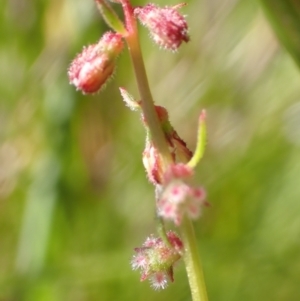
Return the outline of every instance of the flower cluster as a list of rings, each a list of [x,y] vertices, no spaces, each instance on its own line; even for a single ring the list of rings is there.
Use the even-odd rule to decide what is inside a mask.
[[[187,165],[193,157],[192,153],[170,124],[167,111],[162,106],[155,106],[156,112],[174,163],[166,169],[163,163],[163,159],[148,135],[146,142],[146,147],[143,153],[143,162],[150,182],[159,188],[157,195],[157,211],[158,215],[165,219],[173,221],[175,225],[179,226],[185,213],[191,218],[195,219],[200,216],[202,206],[208,204],[205,200],[206,195],[205,190],[201,187],[193,187],[190,183],[194,174],[192,166]],[[205,112],[200,115],[200,124],[204,122]],[[147,123],[144,121],[145,125],[147,129]]]
[[[201,213],[201,209],[203,205],[209,205],[205,200],[206,195],[205,190],[201,187],[194,187],[186,181],[193,176],[193,170],[189,166],[182,164],[171,165],[165,175],[165,179],[162,193],[160,195],[157,202],[158,214],[165,219],[172,220],[176,226],[180,225],[183,218],[184,214],[187,214],[190,218],[195,219],[199,217]]]
[[[163,289],[167,286],[168,280],[172,282],[174,281],[173,274],[173,269],[174,263],[178,261],[181,257],[181,254],[183,250],[183,245],[181,240],[177,234],[171,230],[167,234],[167,238],[168,242],[163,241],[163,239],[152,236],[148,237],[141,248],[135,248],[136,253],[133,257],[131,264],[133,270],[141,269],[141,281],[148,279],[150,280],[151,284],[154,289]]]
[[[195,187],[190,183],[194,174],[193,167],[199,162],[198,154],[194,155],[188,148],[185,142],[179,136],[170,123],[167,110],[161,106],[155,106],[155,110],[161,127],[163,131],[172,159],[173,163],[166,169],[162,156],[153,143],[149,134],[148,125],[142,114],[142,119],[147,132],[146,145],[143,155],[143,162],[149,181],[156,187],[157,207],[157,214],[164,219],[173,221],[176,226],[180,225],[185,214],[192,219],[196,219],[201,215],[202,207],[209,204],[205,201],[206,193],[202,187]],[[124,101],[130,108],[135,109],[140,108],[140,102],[134,101],[133,97],[123,88],[120,89]],[[203,147],[201,139],[203,135],[202,131],[205,118],[205,112],[203,111],[200,116],[199,121],[199,128],[200,136],[197,148]],[[190,164],[193,160],[194,164]]]

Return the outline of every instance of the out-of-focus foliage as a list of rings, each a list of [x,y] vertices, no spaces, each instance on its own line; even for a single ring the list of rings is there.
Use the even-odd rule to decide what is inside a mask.
[[[74,1],[6,0],[0,12],[1,27],[0,76],[0,301],[42,301],[179,300],[191,300],[183,264],[179,264],[175,273],[175,283],[163,292],[155,292],[145,283],[139,283],[138,274],[131,271],[129,263],[134,247],[140,245],[147,235],[155,231],[153,187],[146,181],[141,161],[145,133],[138,115],[125,109],[118,92],[118,86],[125,86],[132,94],[137,95],[127,51],[120,58],[117,73],[104,91],[93,96],[83,96],[69,86],[66,71],[69,63],[84,45],[95,42],[107,28],[99,16],[93,1]],[[192,0],[182,10],[189,18],[191,41],[174,54],[158,49],[148,38],[147,34],[141,27],[141,38],[151,87],[157,103],[168,108],[173,125],[192,149],[195,145],[197,118],[201,109],[206,108],[208,117],[208,144],[205,156],[197,171],[199,182],[206,187],[211,207],[205,210],[202,219],[195,223],[210,301],[269,300],[277,301],[300,300],[299,280],[300,276],[300,184],[300,98],[299,71],[290,57],[279,45],[258,3],[251,0]]]
[[[300,2],[293,0],[260,0],[265,12],[269,19],[276,33],[282,44],[290,53],[293,57],[296,63],[300,66]]]

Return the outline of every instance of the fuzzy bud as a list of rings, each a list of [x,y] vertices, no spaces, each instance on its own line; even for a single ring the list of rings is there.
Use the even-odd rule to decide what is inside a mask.
[[[143,162],[148,178],[151,183],[155,185],[160,184],[162,183],[165,170],[164,171],[163,159],[161,155],[150,140],[147,137],[145,149],[143,152],[143,156],[142,158]]]
[[[146,6],[140,7],[135,8],[134,12],[142,24],[148,28],[152,37],[155,42],[164,48],[170,50],[174,51],[178,49],[182,42],[188,42],[189,40],[187,23],[184,17],[176,10],[183,5],[179,5],[175,7],[170,7],[160,8],[153,4],[147,4]]]
[[[133,257],[131,262],[133,270],[141,269],[141,282],[149,278],[151,285],[154,289],[164,289],[167,285],[169,279],[172,283],[174,281],[173,274],[173,265],[181,258],[181,254],[183,250],[183,244],[181,240],[177,234],[171,230],[167,234],[167,238],[170,245],[167,245],[161,238],[157,238],[153,236],[148,237],[142,247],[138,248],[134,248],[136,253]]]
[[[69,80],[78,90],[82,90],[82,92],[87,94],[98,92],[112,75],[115,69],[115,60],[123,48],[122,36],[118,33],[106,32],[96,45],[94,44],[84,48],[82,52],[73,60],[68,71]]]

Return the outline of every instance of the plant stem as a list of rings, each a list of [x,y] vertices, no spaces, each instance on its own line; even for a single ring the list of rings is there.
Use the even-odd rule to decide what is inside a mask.
[[[131,6],[128,0],[121,1],[123,6],[128,34],[125,36],[133,64],[136,78],[141,98],[141,107],[151,135],[151,139],[164,161],[165,167],[173,163],[173,160],[155,110],[154,103],[149,86],[139,41],[136,21],[133,15]],[[185,217],[180,227],[181,229],[183,241],[185,247],[185,251],[183,255],[189,280],[191,291],[193,301],[208,301],[203,274],[200,260],[198,254],[193,226],[188,217]],[[164,231],[162,223],[160,230]]]
[[[194,230],[191,220],[187,217],[185,217],[182,222],[181,227],[180,225],[181,234],[185,249],[183,257],[185,264],[190,286],[193,301],[208,301],[207,293],[205,283],[202,267],[200,259],[198,252]]]
[[[139,41],[137,33],[137,28],[135,19],[132,17],[130,21],[130,29],[127,34],[126,39],[134,68],[136,78],[141,99],[141,107],[148,127],[150,131],[151,139],[153,143],[162,157],[166,166],[166,167],[172,162],[172,158],[169,149],[163,132],[160,125],[157,114],[155,110],[154,103],[149,86],[142,55]],[[128,27],[128,21],[127,24]]]

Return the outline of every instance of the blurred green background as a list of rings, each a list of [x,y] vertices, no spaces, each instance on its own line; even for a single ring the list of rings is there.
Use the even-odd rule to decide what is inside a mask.
[[[83,96],[68,84],[67,69],[70,62],[83,46],[97,41],[106,28],[92,0],[43,0],[6,0],[0,12],[1,31],[0,66],[0,301],[46,301],[175,300],[191,300],[183,263],[179,263],[175,271],[175,282],[162,292],[153,291],[147,282],[139,283],[139,273],[131,271],[130,262],[134,247],[139,246],[149,234],[155,232],[153,187],[146,180],[141,160],[145,136],[138,114],[129,111],[122,103],[117,87],[126,87],[133,95],[138,96],[127,50],[119,57],[117,74],[102,93],[91,96]],[[280,46],[258,2],[251,0],[191,0],[182,11],[189,19],[191,42],[182,46],[178,53],[170,53],[158,49],[149,38],[145,28],[141,28],[141,39],[153,95],[157,102],[169,110],[171,123],[194,150],[198,114],[203,107],[207,110],[208,142],[205,156],[197,171],[197,180],[207,189],[209,201],[212,205],[195,224],[210,301],[266,300],[279,301],[300,301],[300,98],[299,71],[287,52]],[[160,2],[170,6],[176,2]]]

